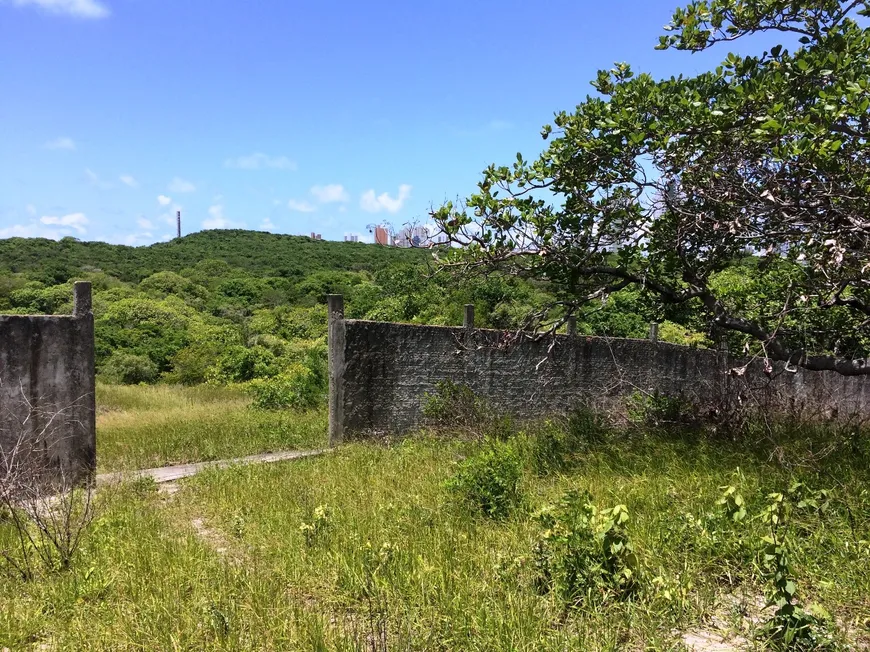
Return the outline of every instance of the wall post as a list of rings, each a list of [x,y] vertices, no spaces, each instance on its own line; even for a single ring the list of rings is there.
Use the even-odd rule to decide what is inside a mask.
[[[567,324],[566,328],[568,336],[576,336],[577,332],[577,325],[576,316],[572,315],[567,318],[566,324]]]
[[[73,317],[84,317],[92,312],[92,287],[90,282],[84,281],[78,281],[74,283],[73,294]]]
[[[82,400],[84,404],[85,437],[80,445],[80,463],[84,468],[74,470],[89,484],[94,482],[96,477],[96,398],[95,375],[95,348],[94,319],[92,309],[92,283],[87,281],[75,281],[73,288],[73,317],[83,324],[81,332],[83,336],[81,359],[83,365],[82,386]]]
[[[328,313],[328,369],[329,391],[328,424],[328,438],[329,446],[335,446],[343,441],[344,433],[344,384],[346,327],[344,317],[344,304],[342,295],[327,295]]]
[[[474,328],[474,304],[464,304],[464,317],[463,328],[470,330]]]
[[[652,342],[657,342],[658,340],[659,328],[659,324],[656,322],[650,322],[649,327],[649,340]]]

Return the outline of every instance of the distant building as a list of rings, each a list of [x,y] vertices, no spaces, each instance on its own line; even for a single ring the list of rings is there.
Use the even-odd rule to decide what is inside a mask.
[[[354,234],[349,234],[344,236],[344,241],[347,242],[359,242],[359,236]]]
[[[314,232],[310,232],[310,238],[313,240],[322,240],[322,235]]]
[[[390,244],[390,235],[388,231],[385,227],[381,226],[377,226],[374,231],[375,244],[377,244],[386,246]]]
[[[432,242],[428,228],[424,226],[409,226],[404,228],[396,234],[395,245],[399,247],[407,248],[414,247],[423,247],[427,246]]]

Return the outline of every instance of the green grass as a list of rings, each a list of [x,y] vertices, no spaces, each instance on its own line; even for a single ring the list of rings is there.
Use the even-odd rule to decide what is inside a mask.
[[[825,510],[796,508],[789,521],[793,574],[802,604],[821,604],[833,617],[825,628],[842,650],[870,642],[870,504],[866,439],[840,440],[838,433],[782,431],[771,440],[732,442],[695,434],[685,436],[627,431],[600,438],[569,438],[561,443],[562,464],[533,464],[534,455],[558,429],[542,427],[512,439],[523,460],[520,505],[499,522],[477,515],[447,485],[463,459],[477,454],[485,444],[450,437],[418,436],[389,446],[356,442],[320,457],[292,462],[208,471],[183,482],[178,494],[160,495],[153,484],[138,482],[103,492],[103,508],[70,572],[45,574],[31,583],[0,576],[0,645],[17,649],[46,643],[51,649],[199,649],[676,650],[684,632],[710,630],[712,621],[750,638],[753,617],[765,618],[756,602],[771,586],[758,561],[766,526],[758,517],[770,492],[787,490],[796,479],[831,493]],[[534,551],[542,530],[532,514],[572,489],[588,490],[600,509],[624,503],[632,517],[625,527],[639,559],[640,590],[628,601],[598,591],[574,605],[535,587]],[[157,417],[161,388],[146,396],[103,388],[103,404]],[[193,409],[199,420],[232,402],[229,393],[193,395],[165,399],[168,411]],[[737,524],[724,517],[716,504],[725,485],[733,485],[746,501],[748,517]],[[124,432],[139,433],[134,420],[116,432],[119,445]],[[0,549],[11,542],[9,530],[0,523]],[[315,536],[306,536],[301,524],[317,524]],[[290,414],[291,423],[309,417]]]
[[[100,471],[146,468],[165,465],[227,458],[280,450],[320,448],[325,444],[327,427],[325,410],[321,409],[303,413],[252,410],[248,397],[240,391],[221,387],[141,386],[97,385],[97,458]]]

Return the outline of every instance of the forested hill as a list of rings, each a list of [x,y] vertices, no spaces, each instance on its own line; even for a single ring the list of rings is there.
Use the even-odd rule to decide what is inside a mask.
[[[80,241],[73,238],[59,240],[15,238],[0,240],[0,272],[24,273],[30,278],[49,285],[64,282],[86,271],[100,270],[125,282],[137,282],[159,271],[179,271],[193,267],[202,260],[220,260],[255,275],[292,278],[323,270],[346,271],[374,270],[394,262],[420,262],[430,254],[427,250],[404,249],[346,242],[314,241],[305,236],[282,235],[243,230],[211,230],[194,233],[172,241],[139,247]]]

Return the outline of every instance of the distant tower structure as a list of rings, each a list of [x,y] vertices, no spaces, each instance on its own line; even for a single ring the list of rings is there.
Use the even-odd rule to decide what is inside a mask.
[[[181,212],[179,209],[177,212],[177,237],[181,239]]]

